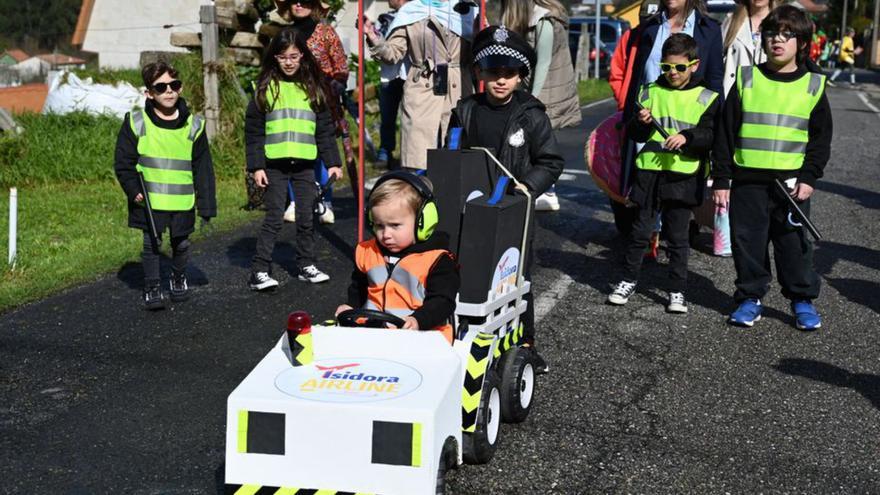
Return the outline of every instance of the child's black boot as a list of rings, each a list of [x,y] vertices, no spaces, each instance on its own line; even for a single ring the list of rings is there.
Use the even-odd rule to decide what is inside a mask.
[[[182,302],[187,300],[189,296],[186,274],[183,272],[178,274],[173,272],[170,281],[170,297],[173,302]]]
[[[143,296],[144,300],[144,307],[148,310],[158,310],[165,309],[166,305],[164,294],[163,294],[159,285],[145,287]]]

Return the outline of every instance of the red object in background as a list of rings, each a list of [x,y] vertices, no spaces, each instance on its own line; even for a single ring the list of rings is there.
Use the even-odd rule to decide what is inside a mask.
[[[590,52],[589,57],[590,61],[595,61],[596,54],[596,50],[594,47]],[[605,51],[600,51],[600,61],[604,60],[608,57]]]
[[[293,332],[293,338],[301,334],[310,333],[312,324],[310,315],[306,312],[302,311],[297,311],[289,314],[287,324],[287,330],[289,338]]]

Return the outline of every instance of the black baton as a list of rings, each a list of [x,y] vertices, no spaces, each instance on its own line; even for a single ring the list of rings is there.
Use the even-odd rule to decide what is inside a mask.
[[[775,181],[777,187],[781,193],[786,199],[790,207],[790,214],[796,216],[799,223],[797,226],[801,226],[805,227],[816,241],[821,240],[821,234],[803,211],[795,200],[790,194],[785,185],[777,178]]]
[[[138,172],[138,177],[142,193],[148,227],[150,236],[156,250],[161,244],[156,226],[153,212],[142,172]]]

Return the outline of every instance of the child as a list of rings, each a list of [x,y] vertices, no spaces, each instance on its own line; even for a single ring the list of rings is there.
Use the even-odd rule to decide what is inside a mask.
[[[130,227],[143,230],[143,246],[142,259],[145,282],[143,298],[147,310],[163,309],[166,305],[165,296],[160,287],[160,252],[161,236],[165,229],[169,229],[173,256],[170,292],[171,301],[185,301],[188,297],[186,271],[189,244],[188,237],[194,230],[196,206],[204,224],[216,215],[215,183],[213,166],[202,117],[192,115],[180,94],[182,86],[175,68],[163,62],[147,64],[142,70],[146,98],[145,109],[134,109],[125,117],[117,139],[115,154],[115,173],[128,199],[129,216],[128,223]],[[142,174],[159,239],[152,239],[145,208],[144,193],[139,180],[138,173]]]
[[[288,181],[292,180],[296,199],[296,251],[299,280],[314,283],[326,282],[330,277],[315,267],[313,218],[316,193],[314,181],[315,161],[319,158],[332,165],[327,171],[338,179],[342,176],[339,156],[334,137],[334,130],[316,62],[306,46],[306,40],[300,33],[290,28],[284,28],[271,42],[265,53],[253,100],[249,103],[246,113],[245,134],[248,170],[254,172],[254,179],[258,187],[265,188],[264,200],[266,211],[264,222],[258,234],[256,252],[252,260],[249,284],[251,289],[261,291],[277,287],[278,283],[271,275],[272,254],[276,239],[282,227],[288,189]]]
[[[638,99],[643,108],[629,124],[627,131],[634,141],[646,143],[635,159],[636,172],[629,200],[638,205],[638,213],[630,233],[625,254],[623,278],[608,297],[608,302],[615,305],[624,305],[635,291],[645,251],[651,239],[659,210],[669,249],[668,313],[687,313],[687,305],[685,297],[689,248],[688,231],[692,208],[702,202],[706,172],[704,165],[713,141],[713,126],[719,103],[718,94],[704,87],[702,80],[694,75],[699,66],[696,42],[690,35],[680,33],[669,36],[661,48],[661,76],[654,82],[643,88]],[[654,128],[655,122],[664,128],[670,137],[665,138]]]
[[[460,281],[457,265],[448,250],[449,236],[443,232],[434,232],[437,222],[437,211],[434,203],[431,183],[425,178],[403,171],[387,173],[377,181],[368,199],[368,216],[375,238],[361,243],[356,247],[355,258],[356,265],[348,293],[348,304],[339,305],[336,314],[356,307],[384,311],[404,319],[403,330],[440,330],[451,344],[453,337],[453,329],[450,323],[455,307]]]
[[[832,133],[832,114],[824,91],[825,76],[808,72],[804,66],[811,33],[811,23],[806,14],[794,7],[786,5],[774,9],[761,24],[762,43],[769,61],[755,67],[740,67],[737,81],[727,97],[714,155],[714,202],[719,206],[730,205],[730,219],[735,267],[737,272],[735,302],[740,306],[730,315],[729,324],[750,327],[760,319],[762,311],[761,299],[767,292],[771,277],[768,244],[772,241],[778,278],[783,296],[790,300],[797,327],[802,330],[820,329],[821,319],[811,301],[819,296],[820,280],[812,266],[813,246],[806,233],[788,221],[789,210],[785,199],[774,183],[776,178],[784,182],[805,213],[809,213],[809,198],[829,158]]]
[[[485,147],[493,151],[500,162],[504,164],[531,195],[533,200],[548,190],[562,172],[563,164],[545,107],[536,97],[516,87],[530,75],[535,64],[536,54],[524,38],[502,26],[490,26],[479,33],[474,40],[473,49],[475,77],[485,84],[485,92],[461,99],[451,114],[450,128],[461,128],[460,148]],[[526,296],[528,308],[522,319],[525,346],[531,350],[537,372],[545,373],[550,369],[534,347],[534,307],[531,292]],[[534,228],[530,228],[524,273],[526,280],[530,280],[531,266],[533,262],[532,244]]]

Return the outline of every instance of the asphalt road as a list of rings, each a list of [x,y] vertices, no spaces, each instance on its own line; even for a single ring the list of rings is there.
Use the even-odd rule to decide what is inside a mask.
[[[656,288],[664,275],[663,266],[647,265],[638,294],[623,308],[604,305],[622,245],[616,237],[607,200],[584,172],[582,149],[586,133],[614,109],[607,103],[586,110],[583,128],[561,133],[569,168],[559,185],[563,211],[539,216],[535,286],[539,345],[553,371],[539,380],[536,402],[525,424],[503,426],[500,448],[490,465],[461,467],[449,477],[452,493],[680,493],[684,492],[863,493],[880,491],[880,347],[876,336],[880,324],[880,171],[878,164],[880,118],[850,89],[829,90],[836,126],[832,160],[815,196],[813,218],[826,236],[816,249],[816,265],[825,285],[817,305],[825,317],[823,330],[805,334],[794,329],[788,306],[775,284],[766,300],[765,319],[749,331],[726,326],[723,316],[731,310],[734,272],[731,260],[710,256],[711,234],[703,232],[691,257],[688,316],[664,314],[665,293]],[[0,316],[0,493],[63,493],[214,494],[223,489],[225,398],[274,343],[290,310],[305,309],[320,317],[329,316],[345,291],[355,233],[355,204],[345,196],[337,201],[339,223],[320,231],[321,266],[333,280],[313,287],[290,279],[292,226],[276,251],[282,288],[270,295],[252,293],[245,287],[256,225],[197,244],[189,273],[196,292],[192,300],[159,314],[140,310],[141,269],[138,264],[121,267],[117,274]]]

